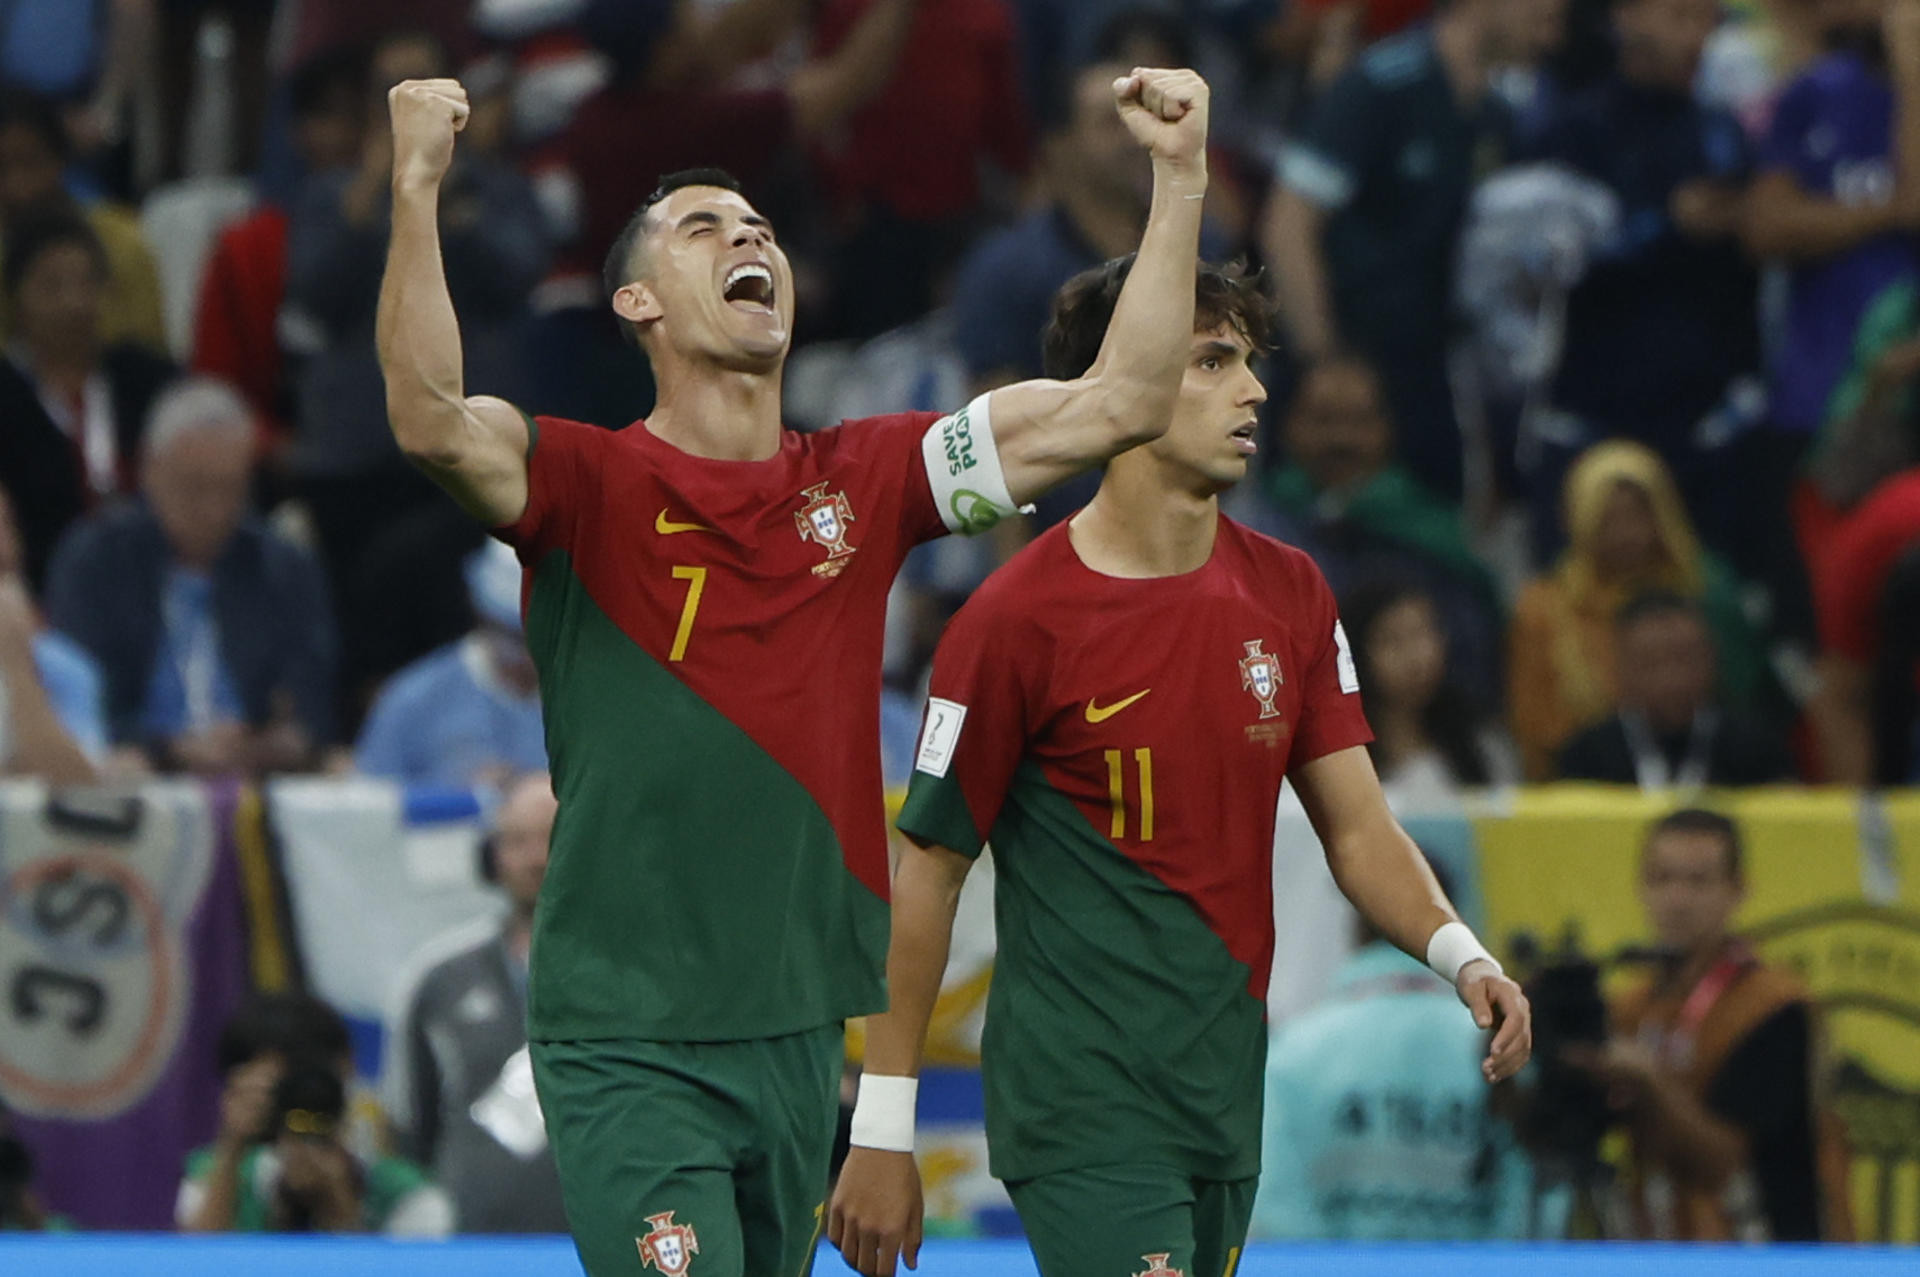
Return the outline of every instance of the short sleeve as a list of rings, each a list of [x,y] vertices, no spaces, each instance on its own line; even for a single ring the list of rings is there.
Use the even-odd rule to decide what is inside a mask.
[[[1024,668],[1000,621],[979,594],[954,617],[936,650],[926,710],[907,797],[897,825],[903,833],[924,844],[937,844],[971,857],[981,853],[996,822],[1015,771],[1025,753],[1028,738]]]
[[[520,552],[524,562],[555,549],[572,549],[581,517],[596,486],[601,469],[596,452],[612,436],[602,428],[564,419],[528,416],[528,503],[519,520],[494,530],[494,535]]]
[[[1300,721],[1295,728],[1289,770],[1344,749],[1367,744],[1373,738],[1363,711],[1356,668],[1349,642],[1339,619],[1334,597],[1319,569],[1306,562],[1303,589],[1310,599],[1305,614],[1313,618],[1301,665],[1304,669]]]
[[[870,509],[892,510],[900,553],[946,532],[935,502],[923,449],[927,430],[942,418],[931,412],[910,412],[849,420],[835,427],[848,442],[841,446],[858,456],[865,490],[855,498],[866,497]]]
[[[1381,94],[1368,75],[1364,58],[1351,66],[1328,88],[1315,105],[1304,132],[1281,153],[1279,179],[1289,189],[1324,211],[1336,210],[1348,205],[1359,193],[1370,159],[1380,151]]]

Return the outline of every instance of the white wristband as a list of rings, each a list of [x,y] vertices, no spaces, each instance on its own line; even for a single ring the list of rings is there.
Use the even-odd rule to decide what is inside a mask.
[[[851,1121],[850,1144],[880,1150],[909,1153],[913,1152],[918,1079],[914,1077],[863,1074],[859,1082],[857,1098]]]
[[[1440,976],[1451,984],[1457,983],[1459,973],[1469,963],[1477,960],[1490,963],[1497,972],[1504,973],[1500,965],[1481,944],[1470,928],[1461,922],[1450,921],[1438,928],[1429,939],[1426,955],[1427,964]]]

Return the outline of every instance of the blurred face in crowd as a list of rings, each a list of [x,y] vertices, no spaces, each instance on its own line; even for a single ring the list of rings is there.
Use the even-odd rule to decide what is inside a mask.
[[[1391,428],[1384,412],[1377,382],[1365,365],[1346,362],[1321,365],[1310,372],[1297,394],[1286,424],[1285,437],[1289,457],[1321,490],[1342,490],[1369,480],[1387,466],[1391,448]]]
[[[1256,410],[1266,399],[1266,391],[1250,366],[1251,348],[1247,338],[1229,323],[1195,335],[1169,430],[1140,451],[1164,463],[1197,477],[1197,487],[1212,494],[1243,480],[1255,450]]]
[[[1822,34],[1830,38],[1839,37],[1849,44],[1880,44],[1882,16],[1889,6],[1889,0],[1811,0],[1810,9],[1813,20]]]
[[[204,424],[184,431],[147,452],[143,460],[143,490],[179,562],[202,569],[211,565],[230,540],[244,516],[250,495],[253,457],[251,430],[243,423]]]
[[[323,96],[295,121],[295,142],[308,173],[352,166],[361,154],[364,114],[362,97],[357,87],[348,81],[339,81],[332,84]]]
[[[1689,729],[1697,713],[1709,705],[1715,677],[1715,656],[1711,635],[1699,614],[1691,609],[1675,608],[1638,616],[1621,628],[1619,636],[1618,671],[1621,705],[1645,714],[1655,731],[1674,733]]]
[[[1075,77],[1067,126],[1050,141],[1050,165],[1060,182],[1089,196],[1145,208],[1151,193],[1151,158],[1132,138],[1114,105],[1113,81],[1130,69],[1117,63],[1091,65]]]
[[[629,273],[633,281],[615,294],[614,308],[623,320],[641,325],[642,342],[658,370],[663,353],[735,371],[766,373],[780,366],[791,338],[795,291],[790,261],[775,239],[770,223],[741,195],[720,187],[690,186],[676,190],[647,211],[647,227],[637,244]]]
[[[1532,66],[1554,52],[1562,42],[1567,0],[1480,0],[1487,8],[1487,30],[1492,60],[1505,65]]]
[[[1666,553],[1651,499],[1638,484],[1623,481],[1616,484],[1608,496],[1596,529],[1593,550],[1596,565],[1603,579],[1616,581],[1629,579],[1658,569],[1664,561]]]
[[[50,198],[61,189],[61,159],[39,131],[20,123],[11,123],[0,129],[0,212],[8,215]]]
[[[404,80],[442,78],[448,73],[447,57],[441,45],[426,35],[405,34],[392,36],[381,41],[374,50],[370,70],[371,87],[377,99],[378,113],[376,118],[385,119],[387,91]]]
[[[1670,830],[1652,836],[1642,853],[1639,894],[1659,944],[1692,957],[1718,948],[1728,936],[1733,917],[1744,898],[1744,885],[1732,871],[1730,849],[1724,836],[1710,831]]]
[[[525,777],[513,786],[502,805],[495,842],[496,868],[499,882],[517,908],[530,915],[547,869],[550,840],[558,806],[547,775]]]
[[[1412,594],[1381,611],[1360,641],[1366,643],[1369,671],[1368,692],[1379,701],[1410,710],[1424,709],[1438,690],[1445,675],[1446,641],[1430,598]]]
[[[31,261],[21,278],[19,290],[13,301],[17,335],[36,356],[91,361],[98,346],[106,281],[104,265],[89,245],[79,240],[53,241]]]
[[[1684,92],[1692,87],[1705,45],[1720,21],[1720,0],[1620,0],[1613,12],[1618,44],[1622,74],[1634,83]]]

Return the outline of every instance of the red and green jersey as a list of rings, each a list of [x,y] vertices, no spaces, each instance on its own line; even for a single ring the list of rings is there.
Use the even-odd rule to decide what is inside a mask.
[[[880,417],[809,435],[785,433],[777,456],[761,461],[712,461],[682,452],[637,423],[617,433],[550,417],[532,423],[529,505],[519,521],[499,532],[526,565],[526,633],[539,675],[550,763],[559,809],[535,924],[530,978],[529,1035],[541,1041],[617,1038],[719,1042],[792,1033],[883,1008],[888,869],[877,721],[886,594],[907,551],[946,530],[933,498],[923,440],[935,414]]]
[[[1273,955],[1272,838],[1278,790],[1291,768],[1371,739],[1331,591],[1307,555],[1222,519],[1208,563],[1184,576],[1139,580],[1101,576],[1080,562],[1063,523],[1045,534],[987,581],[951,622],[936,653],[927,718],[900,828],[916,839],[974,856],[990,841],[995,856],[997,952],[982,1047],[991,1171],[1008,1180],[1100,1165],[1156,1161],[1216,1180],[1258,1172],[1265,1041],[1265,994]]]

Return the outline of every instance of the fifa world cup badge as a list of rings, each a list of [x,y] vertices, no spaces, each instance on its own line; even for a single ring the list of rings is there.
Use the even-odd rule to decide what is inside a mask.
[[[647,1222],[654,1227],[649,1234],[636,1240],[643,1267],[651,1266],[667,1277],[680,1277],[687,1272],[693,1255],[700,1253],[697,1236],[692,1225],[673,1223],[674,1212],[670,1211],[647,1217]]]
[[[1184,1271],[1169,1266],[1170,1253],[1144,1254],[1142,1258],[1148,1266],[1146,1270],[1132,1275],[1132,1277],[1185,1277]]]
[[[804,504],[794,517],[799,534],[803,540],[816,542],[827,550],[828,559],[812,568],[813,573],[825,577],[837,577],[857,548],[846,543],[849,524],[856,520],[844,491],[828,495],[826,481],[806,487],[801,494]]]
[[[1284,681],[1278,657],[1262,651],[1264,639],[1243,642],[1246,655],[1239,663],[1243,688],[1251,692],[1260,704],[1260,719],[1279,717],[1280,712],[1273,703]]]

